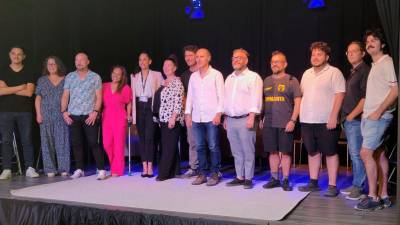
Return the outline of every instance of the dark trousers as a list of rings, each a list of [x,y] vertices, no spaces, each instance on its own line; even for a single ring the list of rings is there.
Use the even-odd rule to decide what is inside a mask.
[[[176,123],[173,129],[168,128],[168,123],[160,123],[161,129],[161,143],[163,147],[162,149],[161,156],[158,168],[158,177],[164,179],[168,178],[172,178],[176,175],[178,175],[180,171],[179,164],[179,153],[178,144],[180,133],[181,128],[180,124]]]
[[[34,150],[32,142],[32,112],[0,112],[0,126],[2,157],[2,165],[3,169],[11,169],[11,162],[13,155],[13,132],[16,124],[19,133],[22,146],[23,150],[24,162],[25,168],[33,167],[34,159]]]
[[[148,102],[141,102],[137,100],[137,126],[139,137],[139,146],[141,158],[142,162],[153,162],[155,150],[154,142],[154,138],[155,128],[156,124],[153,121],[153,116],[151,108],[152,100],[148,98]]]
[[[84,134],[88,143],[88,147],[90,148],[95,159],[96,165],[98,170],[104,170],[104,158],[98,140],[99,123],[97,119],[95,124],[90,126],[85,123],[85,121],[88,117],[88,115],[84,115],[78,116],[70,115],[73,122],[70,126],[71,136],[71,143],[74,156],[76,163],[76,169],[84,169],[84,149],[83,136]]]

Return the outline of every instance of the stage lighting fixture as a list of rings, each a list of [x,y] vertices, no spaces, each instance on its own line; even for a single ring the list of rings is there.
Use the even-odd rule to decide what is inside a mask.
[[[325,1],[323,0],[303,0],[304,3],[308,4],[308,8],[311,9],[316,9],[325,7]]]
[[[186,14],[190,16],[188,17],[191,19],[202,19],[205,17],[204,12],[202,8],[202,1],[200,0],[190,0],[190,6],[186,7],[185,10]]]

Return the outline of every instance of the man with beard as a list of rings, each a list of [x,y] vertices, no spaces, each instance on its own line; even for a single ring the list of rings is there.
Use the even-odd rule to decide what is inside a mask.
[[[269,161],[271,177],[268,183],[262,187],[268,189],[282,186],[283,191],[291,191],[292,189],[288,180],[291,163],[291,156],[294,136],[293,132],[299,114],[301,98],[301,93],[298,80],[294,77],[284,72],[287,66],[286,56],[282,52],[276,51],[272,53],[270,64],[273,74],[264,80],[264,118],[260,123],[260,127],[263,131],[264,150],[269,153]],[[283,178],[282,185],[278,176],[278,171],[280,163],[282,166]],[[279,154],[281,152],[281,158]]]
[[[322,154],[326,156],[329,184],[327,191],[323,194],[327,197],[336,197],[339,193],[336,185],[339,163],[339,158],[337,152],[339,133],[337,126],[338,122],[338,116],[344,96],[345,90],[345,80],[340,70],[335,67],[331,66],[328,62],[331,50],[327,43],[323,42],[315,42],[310,46],[312,68],[305,71],[302,78],[300,86],[303,95],[300,108],[301,135],[305,146],[308,152],[308,157],[310,180],[306,186],[301,186],[297,189],[304,192],[319,191],[318,179],[321,162]]]

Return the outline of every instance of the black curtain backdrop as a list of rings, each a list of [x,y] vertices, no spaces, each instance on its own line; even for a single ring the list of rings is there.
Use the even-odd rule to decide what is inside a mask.
[[[327,41],[332,48],[331,64],[337,66],[347,73],[348,67],[345,56],[345,50],[348,43],[353,40],[360,40],[366,28],[380,26],[375,0],[326,0],[326,7],[322,9],[310,10],[304,0],[282,0],[276,1],[254,0],[202,0],[206,18],[203,20],[190,20],[184,12],[185,6],[189,5],[190,0],[148,0],[144,1],[118,0],[111,1],[107,0],[57,0],[0,0],[0,25],[1,29],[0,44],[0,67],[8,64],[8,51],[11,46],[17,44],[25,47],[27,52],[27,62],[33,65],[39,77],[43,59],[50,55],[57,55],[65,62],[69,70],[73,69],[74,56],[77,51],[86,51],[90,56],[92,69],[100,74],[105,80],[109,80],[110,67],[115,64],[123,64],[130,72],[137,68],[138,55],[142,50],[150,52],[153,57],[153,69],[161,71],[162,59],[171,53],[176,53],[180,59],[180,72],[185,69],[182,53],[182,47],[187,44],[196,44],[210,49],[212,53],[212,64],[226,76],[232,72],[230,60],[233,49],[241,47],[250,51],[250,68],[258,72],[264,77],[270,73],[268,62],[272,51],[280,50],[287,54],[289,66],[287,71],[298,78],[309,66],[309,45],[315,41]]]

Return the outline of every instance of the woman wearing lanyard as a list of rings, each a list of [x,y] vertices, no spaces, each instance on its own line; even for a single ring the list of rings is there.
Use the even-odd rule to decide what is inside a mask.
[[[177,60],[175,55],[170,55],[164,62],[163,67],[163,71],[166,76],[164,83],[156,92],[154,98],[154,114],[159,122],[161,129],[161,143],[163,147],[162,149],[161,158],[159,163],[157,181],[161,181],[173,178],[180,173],[178,150],[178,143],[181,126],[184,120],[182,105],[183,103],[183,96],[184,88],[180,79],[175,74],[177,67]]]
[[[135,75],[131,74],[131,86],[133,91],[132,118],[132,122],[137,125],[139,137],[139,147],[143,168],[142,177],[153,177],[153,161],[155,149],[154,146],[154,138],[155,124],[153,121],[153,112],[152,114],[153,98],[154,94],[161,85],[163,78],[160,72],[150,70],[149,67],[152,61],[148,53],[143,52],[139,56],[139,66],[142,70]]]

